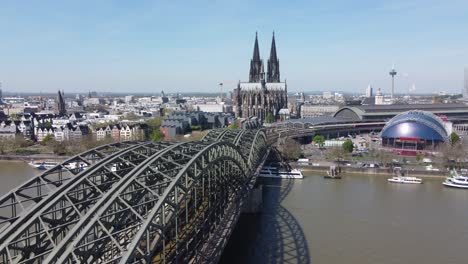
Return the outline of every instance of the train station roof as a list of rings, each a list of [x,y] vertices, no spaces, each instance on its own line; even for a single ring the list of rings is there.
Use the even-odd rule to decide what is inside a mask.
[[[337,123],[349,121],[345,119],[337,117],[308,117],[310,118],[290,119],[283,121],[285,123],[308,123],[312,125],[325,124]]]
[[[412,110],[418,110],[427,111],[437,115],[446,116],[450,121],[459,120],[468,120],[468,106],[463,104],[405,104],[403,105],[361,105],[345,106],[339,109],[334,115],[334,117],[350,120],[363,121],[377,121],[388,120],[401,113]]]

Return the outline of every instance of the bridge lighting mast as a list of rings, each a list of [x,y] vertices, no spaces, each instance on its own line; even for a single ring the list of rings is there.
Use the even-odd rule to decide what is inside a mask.
[[[393,64],[391,71],[389,73],[392,78],[392,83],[391,96],[392,101],[394,97],[394,78],[397,74],[396,69],[395,71],[394,66]]]

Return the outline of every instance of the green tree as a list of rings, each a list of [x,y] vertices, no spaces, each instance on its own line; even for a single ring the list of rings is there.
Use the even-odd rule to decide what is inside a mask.
[[[238,123],[236,120],[235,122],[229,125],[228,128],[229,129],[238,129],[239,127]]]
[[[151,140],[154,141],[160,141],[164,139],[164,133],[163,133],[159,130],[154,130],[151,134]]]
[[[155,133],[155,137],[158,138],[159,136],[158,134],[160,131],[160,127],[162,123],[163,119],[163,117],[161,116],[157,116],[146,121],[145,123],[147,124],[148,128],[148,133],[151,140],[153,140],[153,133]],[[159,132],[154,132],[157,131]],[[164,137],[163,135],[162,138]],[[157,140],[158,141],[161,139]],[[157,134],[158,136],[156,136]]]
[[[172,109],[164,108],[163,111],[163,116],[167,116],[173,114],[175,111]]]
[[[131,120],[136,120],[140,118],[139,116],[138,116],[134,113],[128,113],[123,117],[122,118],[122,119]]]
[[[34,145],[34,143],[32,141],[26,140],[22,134],[17,134],[13,143],[15,146],[16,147],[23,148],[28,147]]]
[[[334,147],[328,150],[328,154],[327,156],[332,159],[339,162],[348,158],[349,153],[346,151],[345,151],[343,147]]]
[[[345,141],[342,145],[342,147],[346,152],[351,153],[353,151],[354,145],[353,147],[353,143],[352,141],[348,139],[348,140]]]
[[[266,116],[265,121],[267,123],[271,123],[275,122],[275,118],[271,112],[268,112]]]
[[[392,164],[392,160],[393,158],[392,154],[388,152],[383,150],[378,150],[376,158],[377,158],[379,163],[386,167],[391,164]]]
[[[275,116],[272,116],[274,115],[270,112],[268,112],[267,116],[265,118],[265,123],[269,124],[275,122]]]
[[[12,151],[13,145],[11,140],[1,137],[0,138],[0,154],[4,154],[9,152]]]
[[[325,137],[321,135],[315,135],[313,139],[314,143],[316,143],[319,147],[323,147],[325,142]]]
[[[417,154],[416,157],[416,161],[419,162],[422,160],[422,155],[421,154]]]
[[[67,154],[67,146],[66,142],[62,142],[52,141],[51,146],[52,144],[52,150],[55,154],[59,155],[63,155]]]
[[[149,132],[153,132],[155,130],[159,130],[160,125],[161,126],[163,119],[163,117],[159,116],[152,118],[146,121],[146,123],[151,131]]]
[[[199,125],[192,125],[191,128],[192,132],[193,131],[201,130],[201,126]]]
[[[15,113],[13,113],[9,115],[11,120],[19,120],[19,116]]]
[[[301,149],[300,145],[297,141],[290,138],[287,138],[284,142],[284,143],[280,145],[279,149],[281,153],[286,159],[291,160],[297,160],[301,155]]]
[[[447,167],[450,168],[456,167],[460,167],[462,162],[464,162],[467,155],[466,149],[464,148],[462,144],[458,143],[454,144],[442,144],[439,148],[442,163]]]
[[[460,141],[460,137],[454,132],[453,131],[450,135],[450,137],[452,145],[456,144]]]
[[[46,134],[46,138],[45,136],[42,142],[45,146],[46,145],[53,143],[54,140],[55,142],[54,137],[54,135],[50,134],[48,134],[47,136]]]

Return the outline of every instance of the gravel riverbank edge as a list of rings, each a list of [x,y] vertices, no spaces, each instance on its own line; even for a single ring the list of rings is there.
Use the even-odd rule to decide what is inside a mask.
[[[393,173],[388,169],[384,169],[378,168],[380,169],[373,168],[365,169],[357,168],[341,167],[341,173],[349,175],[357,174],[362,175],[389,176],[393,176]],[[409,172],[409,176],[424,178],[432,178],[443,179],[449,176],[448,172],[434,171],[418,171],[414,170]],[[325,175],[329,168],[324,166],[296,166],[301,169],[305,172],[317,172],[321,173]]]

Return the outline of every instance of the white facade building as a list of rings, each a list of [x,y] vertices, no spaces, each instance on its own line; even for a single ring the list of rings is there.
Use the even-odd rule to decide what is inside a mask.
[[[367,88],[366,87],[366,92],[365,96],[368,97],[368,98],[373,96],[373,89],[371,85],[369,84]]]
[[[375,98],[375,105],[380,105],[384,104],[384,98],[381,92],[380,87],[377,91]]]
[[[127,103],[127,104],[132,102],[133,100],[133,96],[131,95],[127,95],[129,96],[125,96],[125,103]]]
[[[323,92],[322,97],[325,99],[331,99],[335,96],[334,95],[332,92],[326,91],[327,92]]]
[[[224,104],[198,104],[194,107],[198,110],[196,111],[209,112],[217,112],[221,113],[224,112]]]

